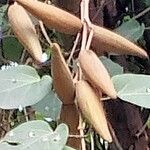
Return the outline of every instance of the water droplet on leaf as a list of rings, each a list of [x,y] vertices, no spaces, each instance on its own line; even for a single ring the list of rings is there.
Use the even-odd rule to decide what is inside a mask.
[[[15,83],[18,81],[16,79],[12,79],[12,82]]]
[[[150,93],[150,88],[147,88],[146,91],[148,93]]]
[[[53,141],[56,142],[60,141],[60,139],[61,139],[59,134],[54,134]]]
[[[9,134],[10,137],[14,136],[14,135],[13,131],[10,131]]]
[[[47,136],[44,136],[42,139],[43,142],[45,142],[49,140]]]
[[[35,137],[35,135],[32,131],[30,132],[29,133],[29,137]]]
[[[49,107],[47,105],[45,108],[46,111],[49,111]]]

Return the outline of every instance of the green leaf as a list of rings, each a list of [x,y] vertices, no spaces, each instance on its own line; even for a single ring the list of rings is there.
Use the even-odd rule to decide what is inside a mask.
[[[3,18],[7,9],[8,5],[2,5],[4,6],[0,7],[0,27],[3,23]]]
[[[30,121],[20,125],[6,134],[6,135],[0,142],[0,149],[7,150],[49,150],[62,150],[64,147],[66,143],[68,136],[68,127],[64,124],[60,124],[56,129],[54,132],[52,130],[48,124],[49,123],[47,123],[43,121]]]
[[[129,21],[125,22],[123,22],[123,24],[114,30],[115,32],[121,35],[129,40],[133,42],[137,42],[137,41],[141,36],[142,38],[142,36],[144,32],[145,28],[144,24],[140,25],[139,22],[134,19],[130,19]]]
[[[48,134],[54,133],[53,132],[53,131],[47,123],[43,121],[31,121],[24,123],[20,125],[6,134],[6,136],[1,140],[0,145],[0,149],[7,150],[15,149],[16,150],[26,149],[28,148],[29,150],[35,147],[35,142],[36,144],[36,145],[40,147],[40,140],[42,141],[41,139]],[[19,144],[15,146],[10,144],[10,143],[14,143]]]
[[[100,56],[100,59],[108,71],[111,77],[119,74],[123,74],[123,66],[122,68],[119,64],[115,63],[110,59],[106,57],[102,56],[101,58]]]
[[[21,57],[21,55],[23,51],[23,47],[15,37],[11,36],[9,37],[4,37],[3,40],[3,52],[4,56],[6,59],[19,62],[19,61]]]
[[[47,94],[41,101],[34,105],[33,106],[33,107],[36,111],[41,113],[44,117],[49,118],[49,117],[56,121],[57,120],[59,119],[61,108],[62,103],[61,102],[56,96],[52,90],[49,94],[48,92],[48,96]]]
[[[140,73],[141,69],[140,71],[139,65],[138,67],[134,62],[128,62],[130,61],[127,62],[128,72],[130,72],[136,74]]]
[[[149,7],[150,5],[150,0],[144,0],[144,3],[147,4],[145,5]]]
[[[131,20],[131,19],[130,15],[127,15],[123,17],[123,22],[127,22],[127,21]]]
[[[117,94],[118,97],[123,100],[139,106],[147,108],[150,108],[150,76],[148,75],[143,75],[127,74],[123,74],[121,75],[117,75],[112,78],[113,84],[114,82],[115,89],[116,89],[118,93]]]
[[[4,6],[0,7],[0,32],[3,32],[3,35],[7,33],[8,33],[8,29],[10,28],[10,24],[8,23],[8,19],[6,15],[7,10],[8,6],[9,5],[2,5]]]
[[[50,76],[43,76],[40,80],[40,78],[35,69],[29,66],[23,65],[18,65],[20,66],[10,68],[5,70],[1,70],[0,73],[0,108],[7,109],[14,109],[20,107],[24,107],[32,105],[36,103],[42,99],[50,92],[51,88],[52,80]]]
[[[44,120],[44,118],[43,114],[39,112],[35,112],[35,116],[36,120]]]
[[[67,125],[63,124],[60,124],[56,129],[54,133],[56,133],[56,135],[52,138],[57,139],[54,141],[58,142],[54,144],[53,147],[54,150],[58,150],[61,149],[59,150],[63,149],[66,144],[69,134],[69,130]],[[58,134],[59,136],[60,137],[57,136]]]

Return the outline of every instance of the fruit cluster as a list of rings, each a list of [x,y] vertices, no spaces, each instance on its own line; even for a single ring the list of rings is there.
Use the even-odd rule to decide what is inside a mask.
[[[52,69],[51,67],[54,88],[58,96],[62,101],[66,105],[76,103],[79,108],[84,116],[100,135],[106,140],[110,142],[112,141],[112,138],[108,128],[107,121],[101,100],[102,96],[102,93],[107,95],[112,99],[116,99],[117,95],[112,82],[108,73],[104,66],[95,53],[99,54],[103,54],[105,52],[111,52],[121,54],[129,54],[138,56],[143,57],[148,57],[146,52],[142,49],[126,39],[119,35],[102,27],[97,26],[93,25],[94,32],[91,47],[92,50],[86,50],[79,54],[78,60],[81,70],[83,74],[81,79],[76,82],[73,81],[73,78],[69,68],[61,52],[59,45],[55,43],[52,44]],[[74,35],[81,31],[82,27],[81,20],[73,15],[54,6],[33,0],[16,0],[16,2],[9,7],[8,11],[8,15],[10,23],[14,32],[20,41],[37,62],[42,62],[42,49],[34,26],[29,16],[29,12],[38,19],[43,21],[43,22],[47,27],[54,28],[58,31],[64,33]]]

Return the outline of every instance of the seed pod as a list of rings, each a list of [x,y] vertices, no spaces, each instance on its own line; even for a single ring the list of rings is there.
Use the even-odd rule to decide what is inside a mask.
[[[43,3],[38,1],[30,0],[15,0],[26,9],[33,15],[37,17],[38,19],[42,20],[45,25],[49,27],[55,28],[57,31],[72,35],[76,34],[81,30],[82,26],[81,20],[73,15],[65,11],[54,6]],[[102,53],[98,51],[107,52],[112,52],[120,54],[127,54],[136,55],[142,57],[148,57],[146,52],[145,51],[126,39],[119,35],[102,27],[97,26],[93,24],[94,33],[92,42],[92,46],[95,51],[97,51],[97,53]]]
[[[107,122],[103,108],[102,104],[92,88],[91,87],[86,81],[80,80],[82,81],[77,82],[76,87],[76,97],[77,103],[81,111],[84,116],[95,129],[99,135],[103,136],[101,137],[103,138],[109,142],[112,142],[112,138],[108,128]]]
[[[57,31],[69,34],[76,34],[82,27],[81,21],[76,17],[73,15],[54,6],[43,3],[38,1],[30,0],[17,0],[17,2],[23,6],[26,9],[33,15],[37,17],[38,19],[42,20],[44,24],[51,28],[55,28]]]
[[[37,36],[35,28],[29,16],[23,7],[19,5],[16,3],[15,3],[9,7],[8,11],[8,15],[9,21],[13,30],[15,34],[19,40],[24,46],[33,57],[36,61],[41,62],[42,60],[42,49]]]
[[[108,73],[106,69],[100,60],[93,51],[89,50],[85,50],[87,51],[84,51],[80,54],[79,59],[80,65],[83,72],[83,73],[87,79],[93,86],[98,88],[101,91],[109,96],[113,99],[115,99],[117,98],[116,94],[117,95],[112,82]]]
[[[62,55],[60,48],[58,44],[54,43],[52,49],[52,69],[51,67],[52,72],[53,82],[54,88],[57,94],[60,99],[65,104],[73,104],[74,102],[74,86],[72,77],[69,69]]]
[[[133,43],[121,36],[104,28],[94,25],[93,27],[95,32],[94,33],[93,39],[92,42],[93,49],[97,49],[96,50],[99,54],[101,51],[106,52],[111,52],[119,54],[124,54],[135,55],[141,57],[148,57],[147,53],[141,48],[137,46]]]

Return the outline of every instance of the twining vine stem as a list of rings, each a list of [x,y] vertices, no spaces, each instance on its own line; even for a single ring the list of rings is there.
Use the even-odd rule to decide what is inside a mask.
[[[86,50],[89,50],[91,43],[92,39],[94,32],[93,34],[93,29],[92,24],[89,18],[89,0],[82,0],[80,5],[81,7],[81,21],[83,25],[82,37],[80,53],[79,52],[79,57],[81,53]],[[79,112],[79,113],[79,126],[80,136],[84,136],[85,121],[84,123],[82,117],[81,112]],[[78,67],[78,75],[80,81],[82,78],[82,71],[79,63],[77,63]],[[85,138],[81,138],[81,142],[82,150],[86,150]],[[93,146],[94,144],[93,139],[91,139],[91,143],[92,144],[91,146],[93,150]]]
[[[74,44],[69,57],[67,61],[68,66],[69,65],[75,51],[78,43],[79,41],[79,39],[81,35],[81,33],[78,33],[74,42]]]
[[[137,19],[141,17],[150,11],[150,7],[147,8],[141,12],[137,15],[132,18],[133,19]]]

